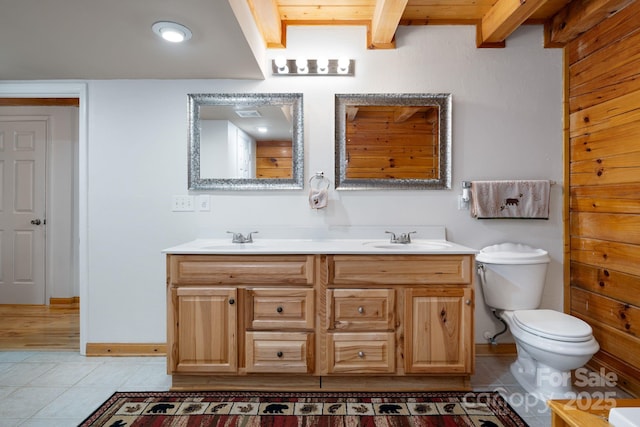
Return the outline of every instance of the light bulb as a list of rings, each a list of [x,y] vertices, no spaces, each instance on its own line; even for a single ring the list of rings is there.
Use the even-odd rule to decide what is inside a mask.
[[[319,57],[316,62],[317,68],[317,72],[321,74],[327,74],[328,72],[328,66],[329,62],[328,58],[324,57]]]
[[[289,72],[289,71],[286,58],[282,56],[279,56],[275,58],[274,62],[278,70],[278,73],[285,74]]]
[[[304,57],[300,57],[296,59],[296,63],[297,71],[300,74],[304,74],[308,73],[308,68],[307,59]]]
[[[287,62],[285,57],[281,56],[279,56],[275,58],[275,63],[278,68],[281,68],[285,66]]]
[[[165,29],[160,31],[163,38],[164,39],[168,41],[176,43],[184,41],[185,37],[184,33],[181,32],[174,29]]]
[[[350,62],[349,58],[345,57],[340,57],[338,60],[338,72],[341,74],[345,74],[348,72],[349,68]]]

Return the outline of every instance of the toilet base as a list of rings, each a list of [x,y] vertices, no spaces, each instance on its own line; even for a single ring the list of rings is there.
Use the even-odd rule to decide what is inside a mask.
[[[519,356],[517,360],[510,365],[510,371],[520,385],[524,388],[526,392],[534,396],[538,399],[544,401],[551,399],[569,399],[575,396],[571,383],[571,371],[560,371],[529,358],[523,358]]]

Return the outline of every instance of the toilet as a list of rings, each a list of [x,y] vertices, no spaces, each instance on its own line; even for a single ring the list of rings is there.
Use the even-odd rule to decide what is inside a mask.
[[[550,259],[546,251],[517,243],[503,243],[483,248],[476,257],[478,272],[486,305],[491,308],[495,315],[504,322],[509,329],[515,341],[517,350],[517,359],[511,366],[510,370],[518,382],[526,391],[542,400],[573,397],[572,388],[571,371],[581,367],[599,350],[599,345],[593,336],[591,327],[584,321],[564,313],[547,309],[539,309],[544,287],[547,269]]]

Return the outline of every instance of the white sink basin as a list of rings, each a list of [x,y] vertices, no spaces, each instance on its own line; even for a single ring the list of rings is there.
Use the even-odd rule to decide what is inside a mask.
[[[608,421],[611,425],[615,427],[636,427],[640,426],[640,422],[638,420],[640,416],[640,407],[617,407],[610,410]]]
[[[405,250],[431,250],[435,251],[439,250],[443,250],[451,247],[451,244],[446,242],[434,241],[424,242],[426,241],[413,241],[413,242],[404,244],[400,243],[394,243],[378,241],[372,241],[368,242],[364,242],[363,245],[375,248],[382,249]]]

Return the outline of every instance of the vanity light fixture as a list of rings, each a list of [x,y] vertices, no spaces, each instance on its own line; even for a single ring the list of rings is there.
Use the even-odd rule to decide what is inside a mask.
[[[309,59],[302,57],[295,59],[287,59],[281,56],[272,60],[272,75],[277,76],[315,76],[319,75],[332,76],[355,76],[355,60],[344,57],[337,59],[330,59],[321,57],[317,59]]]
[[[158,21],[153,24],[152,27],[153,32],[161,37],[165,40],[174,43],[178,43],[183,42],[189,40],[192,36],[192,32],[185,26],[181,24],[175,22],[167,21]]]

